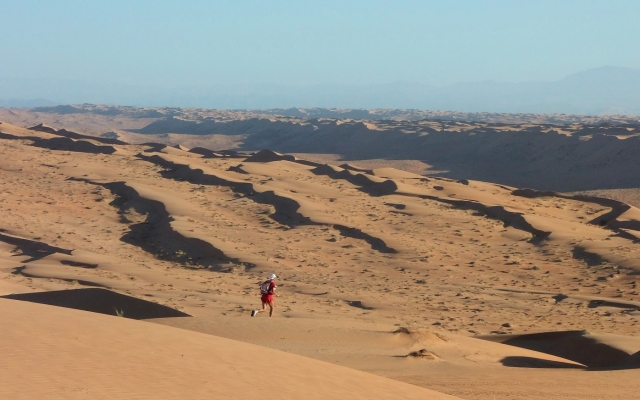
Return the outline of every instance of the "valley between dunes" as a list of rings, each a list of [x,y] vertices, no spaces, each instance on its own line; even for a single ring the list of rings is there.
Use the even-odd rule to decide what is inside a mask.
[[[43,127],[29,129],[4,122],[0,124],[0,311],[2,321],[0,397],[21,399],[148,398],[250,398],[270,392],[281,398],[382,399],[638,399],[640,358],[640,246],[640,210],[621,201],[580,194],[535,191],[482,181],[425,176],[380,165],[335,165],[307,160],[266,150],[258,152],[216,151],[155,143],[129,144],[117,138],[97,137]],[[273,271],[279,276],[275,318],[249,316],[260,304],[258,286]]]

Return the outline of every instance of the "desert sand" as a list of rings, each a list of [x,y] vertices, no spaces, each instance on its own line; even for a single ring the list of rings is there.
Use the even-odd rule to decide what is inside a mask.
[[[324,163],[342,163],[369,164],[373,167],[392,167],[416,173],[458,179],[469,179],[498,183],[509,186],[568,192],[599,190],[600,195],[608,196],[606,190],[639,188],[637,159],[640,152],[640,117],[623,115],[595,116],[557,114],[515,114],[469,113],[411,110],[346,110],[334,109],[214,110],[194,108],[144,108],[83,104],[29,109],[0,109],[0,120],[25,127],[43,123],[57,129],[63,129],[105,138],[120,139],[129,143],[145,143],[151,141],[190,148],[203,147],[213,150],[257,151],[267,149],[290,154],[300,154],[301,158]],[[640,205],[639,197],[634,193],[632,200],[634,205]]]
[[[264,396],[266,391],[282,398],[337,399],[384,399],[393,398],[446,400],[456,398],[411,385],[346,368],[237,341],[142,322],[56,307],[3,299],[0,303],[4,338],[0,343],[3,365],[0,381],[0,397],[7,399],[159,399],[200,399],[219,398],[242,399]],[[268,378],[277,369],[278,379]],[[268,360],[269,368],[256,360]]]
[[[0,123],[0,211],[0,302],[3,331],[0,394],[21,398],[159,398],[221,396],[244,398],[258,394],[266,383],[283,398],[422,398],[505,399],[636,399],[640,386],[636,380],[640,359],[640,294],[635,285],[640,269],[640,210],[624,202],[590,195],[521,189],[497,183],[431,176],[385,166],[380,162],[365,164],[316,161],[270,151],[227,151],[171,145],[152,140],[129,145],[124,135],[95,137],[93,132],[22,126]],[[258,284],[272,271],[279,275],[275,318],[249,316],[259,305]]]

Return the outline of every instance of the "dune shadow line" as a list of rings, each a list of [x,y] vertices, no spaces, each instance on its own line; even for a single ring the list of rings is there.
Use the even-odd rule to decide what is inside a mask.
[[[585,369],[584,366],[557,361],[540,359],[539,358],[522,356],[509,356],[500,360],[501,364],[506,367],[525,368],[561,368],[565,369],[567,368],[576,369]]]
[[[186,317],[190,315],[175,309],[159,304],[100,288],[84,288],[80,289],[15,294],[0,296],[2,298],[43,304],[86,311],[114,316],[120,314],[124,317],[137,320],[157,318],[180,317]]]

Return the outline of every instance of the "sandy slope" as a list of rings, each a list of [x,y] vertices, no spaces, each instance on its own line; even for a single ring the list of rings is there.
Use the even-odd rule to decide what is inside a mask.
[[[285,319],[217,317],[212,318],[197,318],[158,319],[153,322],[258,344],[339,364],[437,390],[467,399],[611,399],[635,399],[640,388],[636,381],[637,369],[606,371],[596,369],[586,371],[573,361],[516,347],[508,346],[431,329],[417,329],[371,322],[361,322],[351,319],[291,318]],[[630,354],[640,343],[637,338],[611,335],[595,335],[609,347],[599,352],[600,356],[612,354],[615,346],[626,349]],[[574,343],[559,340],[558,345],[575,354],[593,355],[594,349],[578,341]]]
[[[7,399],[118,399],[200,399],[219,398],[242,399],[262,397],[265,393],[285,399],[387,399],[391,398],[444,400],[455,398],[411,385],[346,368],[227,339],[115,317],[9,300],[0,300],[0,316],[3,328],[0,352],[3,361],[0,376],[0,397]]]
[[[633,375],[637,362],[628,339],[622,349],[628,357],[606,365],[608,372],[560,368],[581,361],[556,352],[553,345],[510,347],[506,344],[482,342],[467,336],[589,330],[593,335],[613,333],[631,338],[639,333],[640,297],[636,282],[639,269],[640,210],[620,202],[548,192],[526,191],[486,182],[425,177],[391,169],[311,162],[266,151],[254,156],[171,147],[160,144],[122,145],[80,136],[30,130],[2,123],[0,142],[0,294],[100,287],[177,310],[195,317],[162,322],[302,354],[451,393],[463,398],[566,398],[632,398],[638,387],[618,384]],[[273,321],[249,317],[250,310],[258,306],[257,285],[270,272],[278,273],[281,294]],[[411,334],[429,338],[448,337],[448,345],[414,338]],[[408,329],[410,337],[391,333],[402,326]],[[295,332],[296,343],[278,338]],[[320,338],[303,332],[315,330],[325,332]],[[126,302],[115,307],[129,316]],[[271,324],[269,336],[257,324]],[[572,382],[560,390],[556,382]],[[415,351],[419,357],[404,357]]]

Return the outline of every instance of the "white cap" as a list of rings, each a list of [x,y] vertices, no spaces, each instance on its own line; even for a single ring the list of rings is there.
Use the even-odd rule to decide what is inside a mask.
[[[271,273],[273,274],[269,275],[268,279],[273,279],[277,278],[276,274]]]

